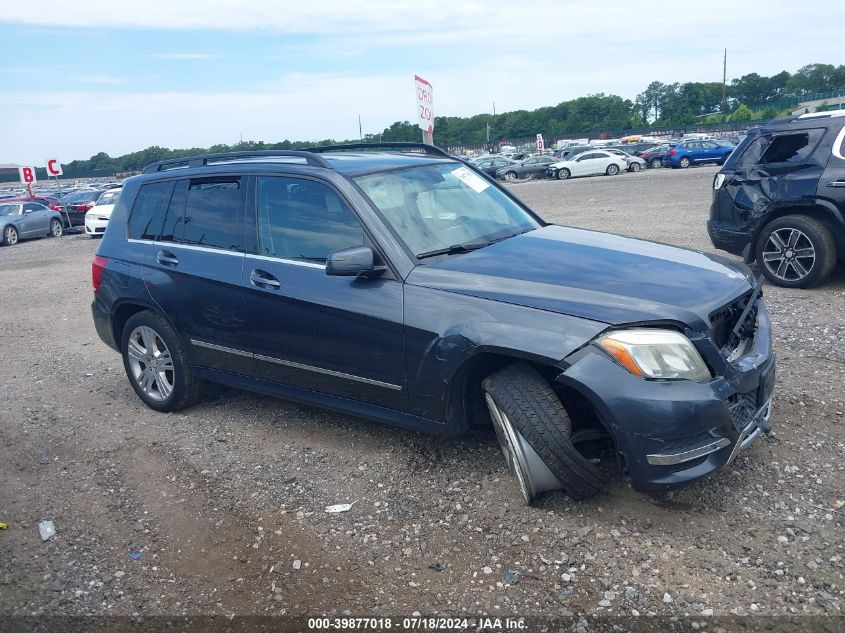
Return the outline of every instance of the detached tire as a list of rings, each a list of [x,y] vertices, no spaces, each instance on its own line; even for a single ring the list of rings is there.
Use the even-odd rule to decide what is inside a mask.
[[[537,371],[525,364],[516,364],[508,366],[485,379],[481,385],[504,451],[508,449],[495,419],[497,414],[514,428],[556,478],[570,497],[580,499],[591,497],[602,489],[607,477],[593,464],[578,452],[571,442],[572,427],[570,418],[553,389]],[[519,480],[526,500],[530,503],[536,494],[531,485],[518,470],[519,457],[505,453],[512,469]]]
[[[780,217],[765,226],[760,234],[755,246],[755,258],[766,278],[775,285],[792,288],[809,288],[824,282],[832,273],[837,263],[837,249],[835,239],[826,225],[813,217],[797,214]]]
[[[195,377],[180,337],[165,318],[151,311],[142,311],[129,318],[123,330],[120,345],[125,371],[134,390],[144,403],[152,409],[163,412],[179,411],[195,403],[199,397],[202,382]]]

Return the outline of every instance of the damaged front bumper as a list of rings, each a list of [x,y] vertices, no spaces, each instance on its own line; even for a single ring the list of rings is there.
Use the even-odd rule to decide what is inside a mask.
[[[598,350],[591,347],[585,348],[568,359],[569,364],[556,380],[559,386],[577,391],[588,400],[611,435],[634,489],[645,491],[659,491],[686,484],[726,466],[762,433],[768,431],[775,380],[775,359],[772,353],[770,327],[765,308],[760,300],[758,304],[757,329],[751,347],[743,357],[725,365],[716,377],[705,383],[682,380],[647,380],[632,374]],[[714,353],[702,354],[714,370]],[[707,345],[703,338],[698,344]]]

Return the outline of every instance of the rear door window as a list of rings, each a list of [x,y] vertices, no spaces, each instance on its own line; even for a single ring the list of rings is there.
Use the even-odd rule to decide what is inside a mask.
[[[140,187],[131,211],[128,226],[128,238],[133,239],[155,240],[157,236],[162,223],[164,207],[166,203],[171,184],[169,181],[144,184]]]
[[[239,251],[243,249],[243,232],[244,184],[240,177],[207,178],[192,179],[188,186],[182,230],[182,240],[184,244]]]
[[[807,162],[816,146],[824,133],[824,129],[813,129],[774,136],[760,159],[760,164],[787,163],[794,163],[798,164]]]

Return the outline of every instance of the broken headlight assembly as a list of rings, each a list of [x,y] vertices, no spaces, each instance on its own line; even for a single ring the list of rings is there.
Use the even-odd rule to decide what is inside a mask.
[[[612,331],[598,338],[595,343],[632,374],[646,378],[659,379],[683,379],[701,382],[709,381],[713,376],[694,346],[686,336],[671,330],[644,328]]]
[[[713,183],[713,190],[717,190],[721,188],[725,181],[726,176],[720,173],[715,176]]]

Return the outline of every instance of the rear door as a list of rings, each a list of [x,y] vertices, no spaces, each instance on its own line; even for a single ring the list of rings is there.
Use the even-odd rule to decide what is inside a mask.
[[[835,136],[830,156],[825,169],[819,180],[818,189],[818,196],[832,201],[838,208],[843,217],[845,217],[845,126]],[[835,130],[831,130],[828,134],[833,134]]]
[[[326,182],[303,177],[268,175],[255,177],[256,228],[257,246],[254,253],[247,254],[244,274],[249,343],[255,353],[260,376],[266,380],[399,410],[406,410],[403,308],[403,284],[389,273],[374,279],[326,276],[325,263],[327,255],[336,250],[360,245],[374,246],[345,199]]]
[[[172,188],[163,221],[158,223],[157,237],[151,245],[143,278],[151,296],[175,326],[188,346],[192,364],[247,375],[256,375],[255,364],[248,346],[244,330],[248,325],[242,281],[242,271],[244,264],[244,208],[247,197],[248,177],[239,175],[214,175],[216,176],[179,179]]]

